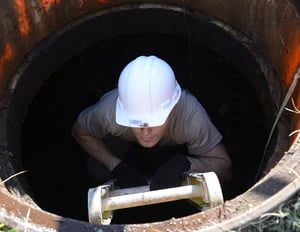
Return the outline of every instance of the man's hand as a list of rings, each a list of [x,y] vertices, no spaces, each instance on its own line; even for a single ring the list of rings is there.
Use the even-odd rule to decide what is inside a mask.
[[[163,163],[155,172],[150,185],[150,190],[155,190],[164,188],[175,187],[180,186],[182,179],[182,172],[187,171],[190,169],[191,165],[190,161],[187,159],[185,155],[181,154],[176,154]]]
[[[75,122],[72,128],[72,134],[74,138],[83,150],[86,152],[102,164],[110,171],[116,167],[119,164],[120,160],[109,148],[103,140],[103,139],[97,137],[89,133],[83,128],[82,128],[78,122]]]
[[[130,166],[123,161],[121,161],[112,171],[113,176],[117,179],[116,185],[117,185],[121,188],[126,188],[140,186],[147,185],[147,182],[145,177],[136,169]]]

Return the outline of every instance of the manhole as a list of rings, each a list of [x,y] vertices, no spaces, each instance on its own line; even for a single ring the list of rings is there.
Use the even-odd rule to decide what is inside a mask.
[[[268,7],[278,14],[274,9],[283,3],[251,2],[231,4],[225,9],[211,1],[198,5],[197,1],[169,4],[165,0],[153,5],[141,0],[139,4],[100,2],[96,5],[88,1],[81,4],[52,2],[47,5],[4,4],[1,11],[12,13],[4,15],[19,15],[18,19],[3,16],[3,26],[0,32],[8,38],[1,43],[0,63],[2,82],[1,126],[2,155],[1,160],[1,180],[5,179],[23,170],[27,171],[7,181],[1,190],[1,219],[10,225],[34,231],[46,231],[52,229],[59,231],[84,230],[103,228],[114,230],[173,229],[182,230],[219,230],[236,227],[242,224],[237,218],[244,218],[244,222],[277,205],[298,189],[297,169],[298,139],[287,135],[297,128],[297,114],[283,111],[273,132],[272,127],[293,77],[297,70],[297,62],[284,66],[290,56],[269,51],[264,41],[272,40],[276,51],[295,49],[292,42],[278,47],[276,36],[283,28],[268,27],[269,38],[265,37],[267,27],[256,22],[245,23],[252,13],[236,16],[237,12],[248,7],[254,11],[262,11],[263,7]],[[144,213],[117,216],[110,226],[92,225],[87,222],[87,189],[95,184],[88,177],[85,164],[86,156],[79,148],[71,136],[70,129],[76,117],[81,110],[95,101],[105,92],[115,86],[120,71],[129,60],[141,54],[154,54],[164,58],[171,64],[181,85],[195,94],[207,110],[214,122],[223,134],[225,143],[233,159],[233,181],[223,188],[226,203],[222,206],[200,213],[189,207],[176,206],[170,215],[170,208],[157,214],[158,209],[154,207],[142,209]],[[15,35],[20,35],[27,39],[20,41],[10,34],[13,24],[21,25]],[[282,15],[295,14],[292,5],[287,5]],[[53,21],[35,21],[40,13],[40,19],[49,19],[51,15]],[[282,36],[281,41],[292,39],[291,35]],[[298,22],[296,16],[292,24],[297,29]],[[296,103],[298,92],[294,92],[292,96]],[[26,21],[32,33],[26,33]],[[273,16],[268,22],[278,23]],[[264,12],[263,16],[268,17],[270,12]],[[70,13],[67,9],[77,9]],[[27,22],[25,17],[33,19]],[[276,199],[272,203],[267,199]],[[30,28],[31,23],[35,23],[34,27]],[[285,166],[289,171],[281,169]],[[25,19],[21,20],[22,12]]]

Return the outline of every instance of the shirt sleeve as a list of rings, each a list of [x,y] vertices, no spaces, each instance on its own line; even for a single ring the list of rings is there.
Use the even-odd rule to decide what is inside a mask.
[[[203,153],[207,152],[213,148],[215,146],[222,140],[222,136],[215,126],[213,124],[207,114],[204,113],[200,110],[196,110],[191,117],[187,123],[187,132],[186,130],[187,136],[187,147],[190,154],[195,155],[200,155]]]
[[[87,108],[80,113],[77,119],[77,122],[89,133],[97,137],[102,138],[108,134],[112,134],[117,130],[117,126],[115,120],[115,110],[116,104],[117,94],[116,90],[112,90],[114,91],[109,92],[101,97],[97,103]]]
[[[218,129],[215,127],[206,111],[197,99],[191,94],[188,91],[183,97],[183,101],[181,101],[177,109],[180,112],[177,112],[178,116],[175,123],[176,130],[175,131],[177,139],[180,143],[185,143],[187,146],[189,154],[194,155],[200,155],[208,151],[218,144],[222,140],[222,136]]]

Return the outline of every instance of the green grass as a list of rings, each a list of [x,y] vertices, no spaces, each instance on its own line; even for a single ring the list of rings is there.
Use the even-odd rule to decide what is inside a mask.
[[[262,215],[259,218],[252,222],[239,229],[233,231],[244,232],[265,232],[269,231],[280,232],[293,232],[300,231],[300,191],[296,195],[277,208],[274,212],[270,212]]]
[[[18,230],[5,225],[6,224],[0,223],[0,232],[20,232]]]

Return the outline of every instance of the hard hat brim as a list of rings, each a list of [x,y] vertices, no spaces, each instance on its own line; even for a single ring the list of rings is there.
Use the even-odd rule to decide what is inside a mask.
[[[177,82],[176,84],[176,88],[175,93],[176,99],[173,99],[172,103],[166,108],[158,112],[154,112],[153,111],[151,115],[135,115],[129,114],[127,110],[122,107],[122,104],[118,97],[116,104],[116,123],[123,126],[130,127],[140,128],[141,127],[155,127],[163,125],[166,121],[174,106],[176,105],[180,98],[181,94],[181,88]]]

